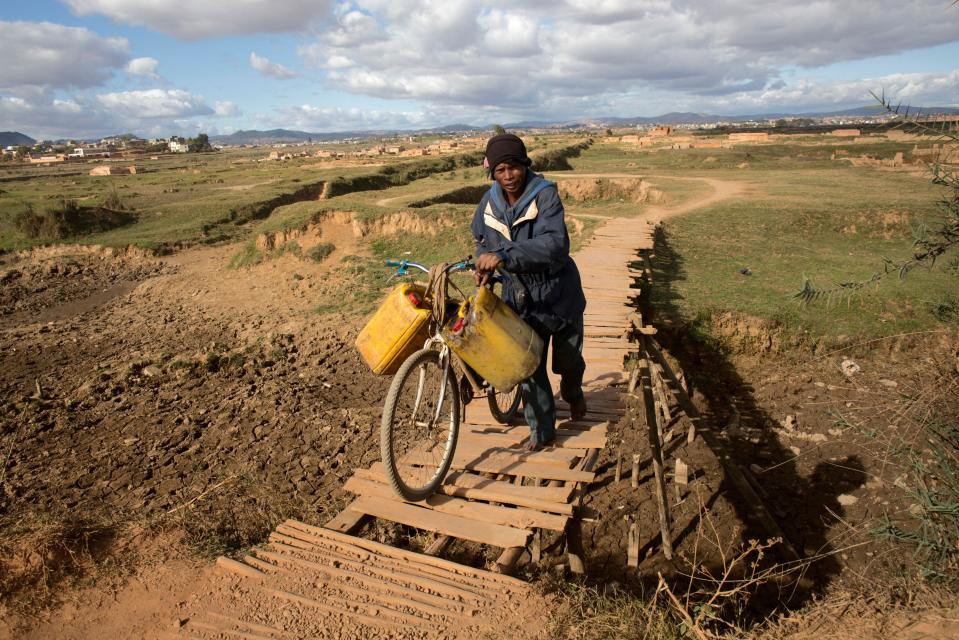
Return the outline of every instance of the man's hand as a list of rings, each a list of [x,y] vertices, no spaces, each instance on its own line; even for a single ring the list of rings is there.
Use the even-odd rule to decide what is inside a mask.
[[[476,270],[474,273],[474,279],[477,286],[480,286],[487,276],[502,264],[502,260],[498,254],[494,252],[487,252],[478,257],[476,261]]]

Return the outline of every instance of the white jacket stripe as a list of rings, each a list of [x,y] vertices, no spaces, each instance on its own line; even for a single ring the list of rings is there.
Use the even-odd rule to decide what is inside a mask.
[[[527,209],[526,213],[512,223],[512,227],[515,227],[521,223],[526,221],[533,220],[538,216],[538,207],[535,200],[533,200]]]
[[[487,204],[484,214],[484,223],[501,234],[508,240],[512,239],[509,227],[494,216],[490,203]]]

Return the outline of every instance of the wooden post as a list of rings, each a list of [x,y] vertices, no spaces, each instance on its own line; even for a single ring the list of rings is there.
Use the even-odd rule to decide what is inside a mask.
[[[498,558],[493,568],[496,573],[507,574],[511,572],[516,563],[526,551],[526,547],[517,546],[505,549]]]
[[[732,459],[716,436],[710,429],[699,426],[700,414],[690,398],[684,392],[677,393],[677,399],[690,421],[697,425],[697,429],[724,468],[727,477],[753,511],[760,523],[771,537],[781,538],[783,542],[783,550],[790,560],[799,561],[800,557],[766,507],[739,467]],[[643,351],[651,354],[662,364],[665,375],[678,386],[678,382],[663,355],[654,342],[643,337]]]
[[[642,387],[648,434],[652,455],[656,489],[657,493],[657,506],[659,514],[663,554],[668,559],[672,559],[672,550],[669,509],[666,492],[662,453],[659,433],[658,420],[653,397],[650,360],[645,346],[648,341],[647,336],[641,336],[643,358]]]
[[[627,552],[627,567],[639,567],[639,542],[638,527],[636,522],[631,517],[627,516],[628,529]]]
[[[582,533],[580,521],[575,517],[568,520],[566,528],[566,536],[568,560],[571,572],[578,575],[582,575],[586,573],[585,559],[585,555],[582,544]]]
[[[617,485],[621,480],[622,462],[622,453],[618,451],[617,456],[617,460],[615,468],[615,472],[614,481]]]
[[[675,498],[677,505],[682,499],[682,493],[688,484],[688,467],[678,456],[675,460],[674,473],[674,482],[676,498]]]
[[[680,407],[687,417],[691,424],[688,435],[687,442],[692,443],[694,439],[701,420],[701,416],[689,396],[683,389],[668,363],[656,344],[654,340],[644,340],[643,344],[649,354],[661,365],[663,375],[677,389],[676,398]]]
[[[677,379],[680,386],[684,393],[689,394],[689,389],[688,384],[683,371],[679,371],[677,375]]]
[[[533,537],[531,549],[531,563],[535,564],[540,562],[541,556],[541,547],[542,543],[541,538],[541,529],[536,529]]]
[[[639,488],[639,474],[640,462],[641,458],[640,454],[634,454],[632,458],[631,483],[631,487],[635,489]]]
[[[664,420],[668,423],[671,421],[672,417],[669,407],[669,397],[668,390],[663,380],[662,368],[657,363],[651,363],[651,375],[654,385],[654,391],[656,398],[660,405]]]
[[[441,535],[428,545],[424,551],[425,555],[435,556],[439,556],[452,541],[452,537],[448,535]]]

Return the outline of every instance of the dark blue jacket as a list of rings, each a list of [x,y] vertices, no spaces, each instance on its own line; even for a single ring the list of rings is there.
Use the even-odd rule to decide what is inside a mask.
[[[505,268],[521,282],[504,283],[504,300],[541,334],[558,331],[568,323],[581,319],[586,303],[578,270],[569,253],[570,243],[565,221],[565,212],[555,184],[528,169],[526,189],[515,205],[510,206],[499,184],[495,182],[482,198],[475,212],[471,227],[476,243],[476,256],[494,250],[502,258]],[[527,290],[527,300],[525,306],[518,305],[516,290],[521,283]]]

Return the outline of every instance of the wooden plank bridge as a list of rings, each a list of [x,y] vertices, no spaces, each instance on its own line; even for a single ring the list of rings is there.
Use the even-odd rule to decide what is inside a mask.
[[[507,574],[525,553],[538,562],[545,536],[565,535],[569,566],[576,573],[585,569],[576,508],[594,476],[593,468],[607,441],[607,428],[624,416],[625,359],[629,351],[630,314],[634,311],[635,281],[645,270],[638,252],[651,249],[654,226],[643,219],[615,218],[600,227],[587,246],[575,255],[589,304],[585,313],[584,388],[590,410],[586,420],[569,421],[569,407],[557,400],[559,425],[555,445],[534,453],[520,449],[530,430],[525,425],[499,425],[481,400],[468,405],[451,471],[437,494],[422,502],[410,503],[397,498],[387,484],[381,464],[357,470],[344,486],[356,499],[322,528],[290,520],[276,528],[267,544],[239,560],[220,558],[218,564],[236,580],[231,601],[212,603],[179,631],[194,638],[289,638],[312,634],[316,637],[408,637],[468,635],[478,619],[495,617],[512,596],[527,591],[527,584]],[[373,520],[399,523],[433,535],[433,542],[420,553],[364,539],[361,531]],[[498,558],[488,569],[476,569],[440,557],[454,539],[494,548]],[[290,615],[310,619],[289,631]]]

